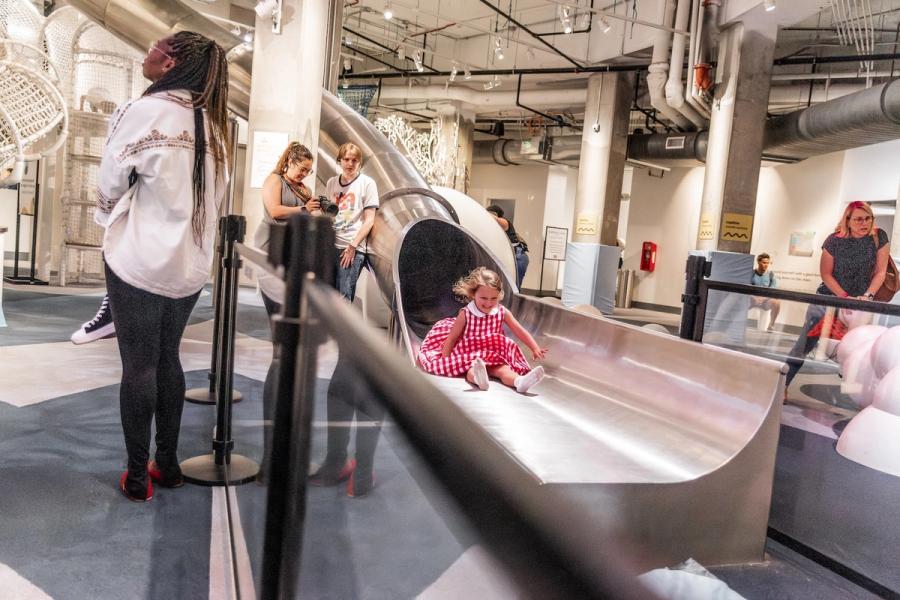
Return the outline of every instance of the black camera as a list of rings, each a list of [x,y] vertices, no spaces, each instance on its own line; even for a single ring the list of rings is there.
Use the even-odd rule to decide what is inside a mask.
[[[320,205],[320,209],[327,215],[336,216],[339,211],[339,207],[336,203],[329,201],[325,195],[319,195],[318,200]]]

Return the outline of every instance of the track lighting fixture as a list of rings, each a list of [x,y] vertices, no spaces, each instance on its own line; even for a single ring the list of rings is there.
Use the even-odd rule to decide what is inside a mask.
[[[499,37],[495,39],[495,47],[494,51],[497,60],[503,60],[504,56],[501,39]]]
[[[383,15],[384,19],[390,21],[393,17],[393,13],[391,4],[390,0],[385,3],[383,10]]]
[[[416,50],[414,54],[413,59],[416,70],[420,73],[424,71],[424,68],[421,51]]]
[[[599,19],[601,32],[605,34],[611,30],[611,26],[604,16],[600,16]]]
[[[349,83],[347,79],[343,79],[341,84],[343,89],[348,89],[349,85]]]
[[[464,80],[468,81],[469,80],[470,80],[472,76],[471,73],[467,67],[464,71]]]
[[[571,8],[568,6],[561,6],[559,13],[560,20],[565,34],[569,34],[573,31],[571,15]]]
[[[351,46],[352,44],[352,38],[348,37],[350,36],[345,36],[344,38],[344,42],[346,46]]]
[[[248,43],[248,44],[253,42],[253,32],[249,30],[248,30],[244,33],[243,38],[242,38],[244,42]]]
[[[458,69],[457,64],[453,63],[449,78],[450,83],[454,82],[456,78],[458,73]]]
[[[350,71],[352,70],[352,66],[350,58],[344,58],[343,63],[343,67],[344,71]]]
[[[590,26],[591,20],[591,14],[588,10],[581,13],[578,19],[578,25],[579,29],[586,29]]]
[[[776,9],[776,4],[775,0],[764,0],[763,4],[765,11],[770,12]]]
[[[405,49],[406,48],[401,45],[397,50],[397,56],[399,60],[404,61],[406,58],[406,54]]]

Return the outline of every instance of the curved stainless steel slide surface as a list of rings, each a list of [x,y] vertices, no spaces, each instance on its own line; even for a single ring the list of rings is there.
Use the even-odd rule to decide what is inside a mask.
[[[784,380],[780,364],[586,315],[511,293],[504,302],[550,352],[544,364],[548,375],[532,396],[524,397],[494,381],[490,393],[470,393],[462,379],[433,378],[434,382],[488,431],[534,476],[535,484],[558,488],[580,498],[595,516],[643,551],[643,566],[669,566],[690,557],[709,565],[763,560]],[[360,145],[367,160],[363,171],[376,180],[383,199],[370,240],[378,285],[401,326],[395,332],[411,356],[434,321],[453,314],[461,306],[450,296],[451,283],[477,265],[490,266],[502,272],[492,251],[456,223],[452,208],[434,195],[416,170],[371,124],[327,92],[323,96],[318,171],[323,178],[336,174],[334,158],[339,143],[351,140]],[[196,20],[175,0],[71,0],[72,4],[130,43],[140,47],[161,36],[161,29]],[[136,25],[150,19],[150,10],[176,20],[144,28]],[[244,70],[236,82],[250,81],[247,56],[233,70]],[[206,21],[204,33],[218,27]],[[505,274],[507,289],[515,289]]]

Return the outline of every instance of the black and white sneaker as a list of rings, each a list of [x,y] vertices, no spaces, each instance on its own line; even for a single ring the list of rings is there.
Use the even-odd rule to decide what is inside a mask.
[[[75,344],[83,344],[107,337],[111,337],[115,335],[115,327],[109,302],[109,298],[107,294],[104,298],[98,311],[94,318],[84,324],[76,331],[72,335],[70,339]]]

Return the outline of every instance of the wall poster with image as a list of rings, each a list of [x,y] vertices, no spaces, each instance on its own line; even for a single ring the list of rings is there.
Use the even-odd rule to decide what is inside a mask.
[[[814,245],[815,231],[795,231],[790,234],[789,249],[789,256],[812,257],[814,250]]]

